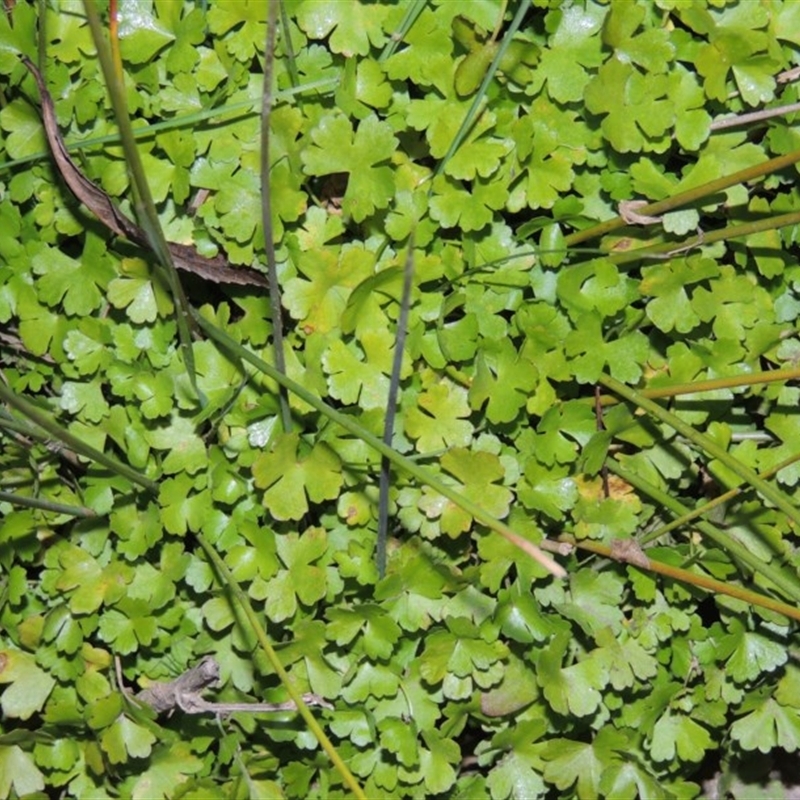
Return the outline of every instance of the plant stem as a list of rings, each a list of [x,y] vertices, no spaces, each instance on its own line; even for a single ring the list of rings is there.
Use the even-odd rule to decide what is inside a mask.
[[[739,171],[678,194],[664,200],[651,203],[636,210],[639,214],[651,216],[657,216],[738,184],[748,182],[785,168],[800,161],[800,150],[795,150],[785,155],[774,158],[757,165]],[[571,247],[577,244],[603,235],[628,224],[621,215],[612,219],[581,231],[577,231],[565,237],[565,246]]]
[[[64,514],[77,517],[88,518],[97,517],[96,513],[92,509],[78,506],[72,506],[39,498],[23,496],[3,491],[0,491],[0,502],[7,502],[17,506],[40,509],[58,514]]]
[[[779,116],[786,115],[800,111],[800,103],[794,103],[777,107],[763,109],[758,111],[726,117],[714,120],[709,127],[710,131],[715,131],[761,121]]]
[[[738,375],[670,385],[662,387],[648,388],[639,391],[642,396],[652,400],[663,398],[697,394],[704,392],[738,388],[744,386],[800,379],[800,367],[791,369],[771,370],[743,375]],[[598,399],[602,406],[618,404],[621,400],[611,395],[603,395]],[[586,397],[586,402],[595,402],[595,398]]]
[[[702,504],[685,514],[680,516],[671,522],[650,532],[639,540],[641,544],[658,539],[673,530],[709,513],[715,508],[735,498],[743,492],[743,487],[736,487],[719,495],[708,502]],[[788,466],[800,460],[800,453],[794,455],[759,475],[762,479],[766,479],[776,474]],[[622,471],[616,473],[625,478]]]
[[[605,257],[614,264],[621,265],[649,258],[666,259],[692,249],[717,242],[751,235],[761,232],[800,224],[800,211],[731,226],[706,233],[701,233],[679,244],[667,242],[618,253],[608,253]]]
[[[76,452],[89,459],[97,462],[153,493],[158,494],[158,484],[142,475],[131,467],[92,447],[77,437],[30,402],[15,394],[0,380],[0,398],[29,420]]]
[[[673,579],[719,594],[723,594],[751,604],[765,608],[778,613],[788,618],[800,621],[800,610],[781,601],[770,598],[742,587],[726,583],[655,560],[644,554],[648,564],[646,569]],[[621,561],[626,561],[615,555],[613,548],[603,544],[586,540],[576,540],[569,536],[562,535],[558,538],[558,542],[592,552],[599,555]],[[645,569],[644,564],[637,562],[634,566],[638,569]]]
[[[223,581],[230,589],[238,601],[275,672],[285,687],[297,710],[310,728],[340,774],[345,783],[359,800],[367,800],[362,789],[321,727],[296,688],[273,648],[265,631],[246,594],[239,585],[223,560],[202,533],[196,533],[195,537],[208,558],[213,564]]]
[[[602,373],[598,380],[603,385],[649,413],[672,428],[729,469],[756,489],[759,493],[782,511],[800,528],[800,512],[781,491],[759,477],[755,471],[748,467],[705,434],[701,433],[675,415],[645,397],[639,392],[627,386],[609,375]]]
[[[772,583],[782,591],[787,598],[800,602],[800,587],[796,578],[786,574],[779,568],[763,561],[740,542],[708,521],[699,521],[694,525],[704,536]],[[671,495],[652,485],[634,471],[627,470],[612,458],[606,462],[608,469],[670,511],[677,517],[687,516],[692,511]],[[642,541],[648,541],[647,537]]]

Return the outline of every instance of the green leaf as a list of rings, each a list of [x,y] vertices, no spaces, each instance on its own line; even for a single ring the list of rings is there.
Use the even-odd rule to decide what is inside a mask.
[[[513,494],[506,488],[497,484],[504,476],[504,470],[498,458],[494,454],[483,452],[475,452],[462,448],[452,448],[442,458],[440,463],[443,469],[459,481],[456,487],[461,493],[467,496],[480,497],[483,507],[494,516],[501,519],[507,515]],[[469,529],[472,523],[472,517],[450,501],[446,500],[436,493],[426,491],[419,503],[420,508],[425,511],[429,519],[441,517],[441,530],[454,537]]]
[[[433,195],[430,201],[430,216],[446,228],[460,227],[464,232],[477,231],[483,228],[493,220],[495,211],[504,206],[507,194],[505,185],[495,178],[491,181],[479,178],[472,182],[472,187],[467,187],[462,183],[445,176],[439,176],[433,180]]]
[[[295,624],[295,639],[283,647],[282,656],[287,664],[293,664],[293,671],[297,669],[299,675],[307,675],[308,684],[312,690],[328,698],[334,698],[340,696],[344,676],[336,668],[326,652],[327,646],[325,624],[319,621],[306,620]]]
[[[120,46],[123,59],[139,64],[152,60],[156,53],[174,39],[173,35],[160,21],[153,12],[152,0],[121,0],[118,15]]]
[[[495,682],[494,677],[500,662],[507,654],[507,647],[499,641],[484,641],[479,635],[476,627],[464,619],[451,618],[448,622],[449,631],[436,631],[427,638],[426,647],[420,658],[420,674],[429,683],[436,684],[445,681],[450,677],[467,678],[485,688]]]
[[[16,745],[0,745],[0,797],[11,797],[12,788],[15,796],[24,797],[45,790],[45,777],[37,767],[31,755]]]
[[[747,237],[747,245],[755,260],[760,274],[767,278],[774,278],[782,273],[786,267],[787,261],[784,255],[779,230],[767,230]],[[770,210],[768,202],[761,198],[753,198],[750,204],[750,208],[754,213],[761,214]]]
[[[202,440],[195,432],[193,423],[188,419],[177,414],[173,409],[172,418],[168,424],[146,430],[144,434],[144,439],[153,449],[161,451],[169,451],[163,463],[163,469],[166,474],[175,474],[183,471],[193,474],[206,467],[208,458],[206,448]],[[154,402],[163,402],[163,397],[155,397]]]
[[[764,288],[755,286],[747,276],[738,274],[732,266],[725,266],[720,270],[720,274],[708,288],[701,286],[695,291],[692,300],[692,307],[703,322],[713,321],[714,333],[721,339],[743,340],[750,329],[756,328],[773,319],[772,302]]]
[[[547,48],[543,50],[541,59],[534,74],[533,89],[544,83],[549,97],[561,104],[576,102],[582,100],[584,88],[591,78],[590,68],[598,67],[602,62],[602,42],[599,33],[607,9],[591,5],[585,8],[574,6],[561,9],[559,14],[550,16],[548,23],[550,35]]]
[[[584,717],[595,713],[603,700],[599,690],[605,686],[608,678],[607,670],[595,659],[588,658],[570,666],[562,666],[570,636],[567,632],[555,635],[549,646],[540,650],[537,659],[537,680],[549,705],[557,714]]]
[[[416,130],[423,131],[433,156],[439,159],[446,154],[462,123],[469,109],[469,103],[463,100],[451,96],[449,90],[444,98],[434,94],[430,94],[422,98],[411,100],[408,107],[408,123]]]
[[[149,767],[137,776],[130,787],[131,797],[135,800],[149,800],[153,798],[168,798],[173,796],[176,788],[187,781],[188,776],[198,773],[203,768],[203,761],[192,752],[189,742],[176,742],[168,746],[162,745],[156,749],[151,760]]]
[[[283,434],[276,438],[270,451],[260,455],[253,464],[252,469],[255,485],[264,490],[263,501],[275,519],[300,519],[308,510],[308,501],[319,503],[336,497],[342,485],[342,478],[338,456],[326,444],[319,444],[310,448],[303,444],[297,434]]]
[[[732,15],[724,15],[706,45],[700,47],[695,62],[699,73],[704,77],[704,87],[707,97],[724,101],[727,92],[729,72],[732,72],[738,89],[745,101],[751,106],[773,99],[775,87],[774,72],[777,65],[772,54],[768,55],[769,37],[758,29],[763,27],[767,19],[758,12],[754,14],[744,13],[739,20]]]
[[[358,222],[362,221],[377,209],[386,208],[394,192],[394,184],[391,170],[387,167],[375,166],[390,158],[396,149],[397,141],[390,126],[372,115],[362,120],[355,131],[346,117],[342,115],[324,116],[311,134],[315,146],[303,151],[302,156],[308,175],[327,175],[337,173],[349,173],[349,179],[342,203],[343,212]]]
[[[472,425],[467,419],[470,413],[466,391],[448,381],[442,381],[431,386],[417,398],[417,405],[408,412],[405,422],[406,433],[417,442],[417,450],[423,453],[440,450],[445,447],[465,447],[469,444],[473,429]]]
[[[92,258],[83,263],[69,257],[59,250],[48,248],[37,253],[32,260],[32,267],[35,274],[42,276],[37,283],[39,297],[52,307],[61,306],[68,316],[87,316],[101,305],[104,296],[101,290],[111,276],[110,271],[103,260]]]
[[[543,779],[544,762],[541,756],[541,747],[537,743],[548,727],[542,718],[519,721],[511,730],[507,729],[493,737],[492,745],[507,751],[497,765],[492,768],[487,778],[487,785],[491,790],[493,798],[545,798],[548,793],[548,788]]]
[[[285,287],[284,300],[291,315],[301,323],[304,331],[308,334],[315,332],[327,333],[341,325],[348,299],[353,289],[372,274],[376,256],[363,247],[345,247],[338,255],[329,249],[305,251],[300,257],[297,268],[306,278],[290,278]]]
[[[370,53],[370,46],[379,47],[385,43],[386,37],[382,26],[390,8],[377,5],[364,6],[357,3],[342,3],[327,8],[315,2],[303,2],[298,9],[297,22],[309,37],[315,39],[329,39],[331,50],[348,58],[358,55],[364,56]]]
[[[35,8],[23,3],[20,7],[13,6],[9,13],[0,22],[0,72],[8,74],[19,64],[19,54],[24,53],[32,57],[37,18]]]
[[[389,377],[394,338],[389,331],[366,331],[360,338],[363,354],[354,343],[347,345],[340,338],[331,343],[323,357],[322,364],[329,377],[328,382],[332,396],[348,405],[358,404],[363,410],[385,408],[389,389]]]
[[[635,800],[640,797],[647,797],[656,800],[668,800],[676,796],[672,790],[674,786],[668,787],[659,782],[646,768],[632,760],[625,761],[614,761],[605,771],[600,781],[599,787],[601,796],[620,798],[620,800]]]
[[[369,698],[393,697],[397,694],[399,687],[399,677],[388,668],[371,662],[362,663],[354,678],[346,683],[342,689],[342,697],[350,704],[362,703]]]
[[[333,609],[327,615],[330,622],[327,635],[340,645],[348,644],[358,635],[361,639],[365,654],[372,660],[389,658],[401,634],[401,628],[377,605],[365,605],[354,609]]]
[[[158,316],[169,316],[173,311],[172,302],[161,285],[152,283],[149,277],[142,276],[135,274],[140,272],[140,268],[134,268],[133,277],[124,277],[116,278],[109,283],[107,296],[110,303],[116,308],[126,310],[126,314],[133,323],[140,324],[148,322],[154,322]]]
[[[650,28],[635,36],[648,10],[643,6],[631,6],[623,0],[612,3],[610,12],[604,23],[603,32],[603,41],[613,49],[616,58],[621,61],[634,63],[650,73],[662,73],[667,71],[674,54],[674,46],[670,43],[668,31],[658,28]]]
[[[221,227],[226,236],[241,244],[250,243],[256,231],[257,222],[260,218],[261,202],[261,186],[255,174],[240,171],[223,182],[215,198],[214,207],[219,213]]]
[[[237,59],[244,61],[254,57],[256,50],[260,51],[265,40],[265,34],[267,10],[263,5],[253,0],[245,0],[235,7],[224,4],[211,7],[207,13],[208,25],[210,33],[218,35],[222,38],[226,50]]]
[[[69,602],[70,609],[77,614],[84,614],[96,611],[104,602],[115,603],[125,591],[124,586],[131,581],[131,569],[117,562],[103,568],[93,557],[76,546],[62,549],[59,561],[64,568],[55,585],[61,591],[72,591]]]
[[[518,498],[526,508],[539,510],[556,520],[563,518],[563,513],[573,507],[578,496],[578,491],[576,483],[572,477],[568,477],[564,471],[543,466],[534,459],[529,459],[525,467],[525,480],[520,482],[517,492]]]
[[[387,751],[395,754],[400,764],[406,767],[411,767],[419,763],[420,755],[418,749],[417,733],[415,728],[400,718],[390,718],[385,721],[382,727],[380,743]]]
[[[795,708],[785,706],[768,697],[760,700],[752,711],[739,719],[731,725],[730,732],[731,738],[739,743],[743,750],[748,751],[772,752],[776,747],[781,748],[788,752],[796,752],[800,746],[800,712]]]
[[[572,167],[572,162],[567,153],[559,150],[546,154],[540,150],[535,150],[533,155],[529,160],[528,173],[528,180],[526,186],[526,196],[529,207],[533,209],[551,209],[557,200],[571,187],[575,176]]]
[[[460,748],[454,741],[444,738],[435,730],[422,730],[422,737],[428,749],[422,749],[421,756],[420,771],[424,776],[424,783],[429,793],[433,795],[445,793],[452,788],[456,778],[456,771],[453,765],[458,764],[461,758]]]
[[[697,151],[708,138],[710,131],[711,116],[703,107],[705,100],[702,89],[695,74],[685,69],[682,65],[673,63],[670,69],[669,77],[670,83],[669,96],[674,99],[676,106],[683,111],[675,117],[675,136],[681,146],[690,151]]]
[[[420,86],[435,86],[443,94],[448,94],[452,86],[453,68],[451,57],[453,46],[450,27],[452,16],[441,6],[436,11],[424,6],[415,23],[404,38],[404,46],[386,60],[384,64],[388,76],[393,80],[408,80]]]
[[[673,762],[676,757],[682,761],[699,762],[703,759],[706,751],[715,745],[706,728],[700,725],[690,718],[682,714],[667,711],[655,724],[650,744],[650,752],[655,760],[661,762],[667,761]]]
[[[461,145],[453,156],[447,163],[445,173],[459,180],[474,180],[478,175],[482,178],[488,178],[496,172],[501,165],[503,157],[507,155],[511,149],[510,142],[488,137],[477,138],[477,133]]]
[[[584,318],[579,329],[572,332],[568,335],[565,345],[565,354],[572,359],[575,378],[582,382],[595,383],[603,368],[608,368],[614,378],[627,383],[636,383],[642,375],[643,365],[647,358],[648,344],[645,336],[639,331],[635,331],[611,342],[602,341],[600,320],[595,314]]]
[[[296,590],[300,599],[309,604],[320,598],[325,588],[320,586],[318,567],[311,567],[311,562],[321,558],[327,549],[327,538],[324,528],[314,528],[308,530],[298,537],[293,534],[289,534],[277,540],[276,544],[279,557],[293,574],[297,582]]]
[[[597,633],[607,626],[616,632],[621,628],[623,616],[620,608],[623,594],[623,583],[620,577],[609,572],[599,573],[581,570],[571,575],[569,598],[559,609],[567,617],[576,621],[590,635]]]
[[[637,682],[641,683],[647,681],[656,675],[658,667],[656,658],[648,653],[636,640],[629,637],[619,638],[613,632],[612,628],[608,627],[598,632],[596,639],[597,644],[601,647],[600,658],[608,663],[610,684],[618,691],[634,686]]]
[[[103,395],[101,386],[95,383],[87,383],[65,382],[60,399],[60,405],[62,409],[91,423],[97,423],[109,413],[109,406]]]
[[[609,544],[614,538],[634,535],[640,523],[639,515],[642,510],[638,497],[631,493],[603,500],[590,498],[582,499],[576,504],[574,513],[576,538],[597,538]]]
[[[325,596],[327,589],[327,575],[324,568],[315,564],[325,553],[327,548],[327,538],[324,528],[310,528],[300,535],[292,533],[279,537],[276,541],[277,554],[286,569],[279,572],[266,589],[266,604],[267,614],[278,622],[293,615],[297,607],[297,600],[308,606],[315,604]]]
[[[0,128],[8,134],[4,139],[4,148],[9,157],[13,159],[20,159],[44,152],[47,146],[40,118],[36,110],[26,101],[16,100],[5,105],[0,112]]]
[[[111,358],[108,348],[109,343],[107,330],[103,327],[93,325],[91,321],[85,321],[80,329],[73,329],[67,333],[64,344],[64,350],[70,360],[82,376],[90,376],[96,373],[101,367],[107,367],[110,362]]]
[[[474,408],[480,408],[486,402],[486,415],[492,423],[502,423],[511,422],[525,405],[527,399],[538,383],[538,372],[533,363],[519,354],[507,338],[497,342],[485,342],[478,352],[476,362],[476,374],[469,391],[470,404]]]
[[[738,620],[730,619],[730,634],[720,641],[719,657],[727,658],[727,671],[737,683],[750,683],[763,674],[774,671],[786,663],[788,655],[784,646],[756,632],[746,631]]]
[[[605,260],[598,259],[572,269],[562,270],[558,278],[557,288],[559,297],[568,310],[571,318],[580,326],[585,316],[598,313],[605,317],[613,317],[638,299],[639,291],[634,280],[621,273],[617,266]]]
[[[64,340],[67,328],[66,318],[62,315],[51,313],[27,297],[23,297],[19,306],[19,334],[25,346],[33,355],[42,356],[49,351],[59,347]]]
[[[26,720],[43,707],[56,684],[54,679],[38,666],[33,655],[12,649],[0,650],[0,683],[8,685],[4,688],[0,702],[5,717]],[[18,757],[13,754],[6,753],[6,757]]]
[[[563,791],[575,786],[577,797],[599,797],[599,788],[606,773],[610,770],[621,765],[623,755],[629,746],[624,733],[608,728],[603,728],[591,742],[582,742],[559,738],[549,740],[542,751],[542,757],[547,762],[544,772],[544,779]]]
[[[101,619],[98,631],[102,640],[109,643],[113,643],[115,651],[121,654],[134,652],[141,645],[148,645],[153,641],[158,629],[157,619],[152,616],[147,603],[140,601],[120,604],[119,610],[114,609],[105,611]]]
[[[535,701],[540,694],[535,678],[528,664],[510,652],[504,676],[500,684],[481,694],[480,702],[481,712],[490,717],[502,717],[514,714]]]
[[[701,322],[700,318],[692,306],[687,287],[718,275],[720,270],[712,260],[694,256],[687,259],[674,259],[666,264],[655,267],[647,267],[642,270],[641,294],[655,298],[647,304],[647,315],[661,331],[668,332],[674,330],[684,334],[689,332]]]
[[[150,730],[138,725],[124,715],[120,715],[114,723],[103,731],[101,742],[101,746],[108,756],[110,763],[115,764],[125,763],[131,758],[145,758],[150,755],[153,745],[156,741],[156,737]]]
[[[188,475],[180,474],[177,478],[164,480],[160,483],[159,504],[161,508],[160,519],[167,531],[174,534],[183,535],[188,530],[199,531],[208,523],[212,508],[212,501],[209,493],[205,491],[198,493],[193,492],[194,482]],[[148,519],[147,525],[139,527],[131,542],[131,549],[137,549],[146,545],[147,540],[153,538],[152,520]]]
[[[612,58],[601,67],[597,75],[586,88],[584,97],[588,110],[597,115],[602,115],[601,129],[614,149],[622,153],[646,151],[663,152],[668,145],[669,138],[666,134],[675,121],[674,107],[668,95],[670,83],[667,74],[640,73],[632,63]]]

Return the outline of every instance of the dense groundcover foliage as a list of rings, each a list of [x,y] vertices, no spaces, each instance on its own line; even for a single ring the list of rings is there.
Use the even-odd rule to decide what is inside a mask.
[[[720,119],[797,101],[800,3],[710,0],[534,1],[284,2],[280,8],[270,146],[270,196],[290,377],[379,437],[383,434],[407,252],[412,246],[413,281],[393,445],[532,542],[562,540],[587,546],[555,555],[569,575],[560,580],[468,512],[401,468],[392,469],[387,571],[380,579],[376,559],[379,455],[369,445],[293,394],[291,431],[281,424],[278,384],[207,337],[194,334],[195,393],[177,333],[174,301],[151,253],[115,238],[70,194],[49,156],[34,83],[19,55],[37,60],[43,30],[44,72],[62,132],[79,166],[133,217],[129,173],[82,3],[54,0],[40,5],[7,2],[0,18],[0,380],[4,391],[0,419],[0,797],[338,797],[352,791],[297,713],[155,716],[125,700],[114,674],[115,654],[131,688],[173,678],[209,653],[221,664],[220,701],[284,701],[287,695],[226,581],[197,543],[204,535],[241,585],[296,688],[323,696],[334,707],[313,712],[367,797],[465,798],[783,796],[800,740],[800,673],[796,625],[785,614],[699,585],[704,576],[798,607],[799,390],[790,380],[800,360],[797,221],[726,238],[725,229],[800,211],[797,171],[791,164],[656,214],[631,201],[659,202],[800,148],[791,113],[723,128]],[[267,3],[118,0],[119,37],[129,111],[165,238],[265,271],[260,131]],[[275,361],[269,297],[260,287],[226,287],[187,276],[185,293],[207,322],[268,362]],[[615,381],[642,391],[681,385],[662,405],[691,429],[680,429],[635,401],[609,403]],[[742,491],[693,521],[663,532],[669,520],[738,485]],[[87,457],[81,442],[129,467],[125,472]],[[754,489],[747,470],[768,474],[771,498]],[[659,576],[649,560],[687,571],[681,578]],[[693,384],[724,379],[688,397]]]

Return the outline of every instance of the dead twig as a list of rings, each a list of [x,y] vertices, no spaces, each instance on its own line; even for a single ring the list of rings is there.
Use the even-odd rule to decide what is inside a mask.
[[[793,103],[786,105],[773,108],[769,108],[758,111],[721,118],[713,121],[709,127],[709,131],[716,131],[738,126],[766,120],[779,116],[783,116],[800,111],[800,103]]]

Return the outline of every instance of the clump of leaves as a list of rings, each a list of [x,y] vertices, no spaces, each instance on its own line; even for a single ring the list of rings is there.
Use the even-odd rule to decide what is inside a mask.
[[[10,4],[0,19],[0,69],[6,84],[0,116],[0,432],[0,630],[0,798],[57,791],[68,797],[331,796],[694,797],[714,785],[745,797],[756,765],[780,797],[780,770],[800,745],[797,525],[797,367],[796,168],[800,147],[783,107],[796,102],[799,16],[795,2],[689,5],[668,0],[563,5],[525,0],[508,4],[304,2],[281,5],[270,130],[270,219],[262,225],[259,125],[268,4],[116,3],[123,96],[154,203],[155,219],[142,218],[82,4],[61,0],[50,5]],[[241,274],[264,273],[266,242],[274,242],[287,374],[272,369],[274,324],[266,289],[186,279],[184,308],[144,239],[112,239],[70,193],[46,150],[35,84],[20,57],[37,62],[39,41],[56,120],[78,168],[143,228]],[[313,718],[295,715],[160,718],[127,703],[113,675],[114,654],[133,688],[171,679],[210,654],[222,668],[218,701],[282,703],[288,694],[314,693],[334,706]],[[380,449],[409,248],[415,273],[392,446]],[[392,457],[391,525],[386,576],[379,580],[377,478],[382,456]],[[550,549],[569,574],[561,581],[516,546],[525,541]],[[278,386],[290,387],[291,431],[281,415]],[[185,314],[193,316],[194,340],[180,341]]]

